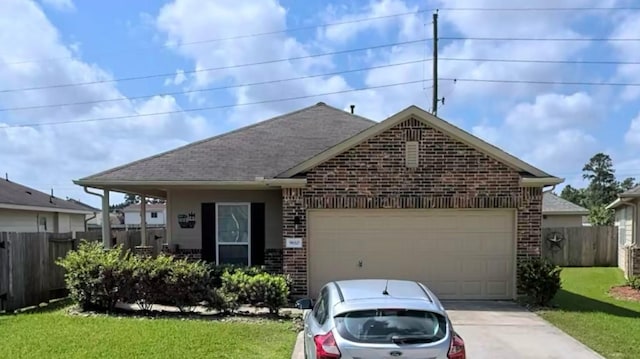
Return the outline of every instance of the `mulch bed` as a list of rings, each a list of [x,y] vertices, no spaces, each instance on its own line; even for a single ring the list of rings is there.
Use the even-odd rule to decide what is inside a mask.
[[[615,287],[612,287],[609,292],[614,298],[618,299],[634,301],[640,301],[640,290],[634,289],[629,286],[619,286]]]

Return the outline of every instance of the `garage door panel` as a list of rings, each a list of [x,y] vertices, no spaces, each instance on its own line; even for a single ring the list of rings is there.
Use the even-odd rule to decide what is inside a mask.
[[[514,211],[465,210],[312,210],[308,216],[310,294],[315,295],[321,286],[330,280],[374,278],[394,278],[416,280],[424,283],[443,299],[507,299],[513,297],[514,279]],[[362,266],[357,265],[362,260]]]

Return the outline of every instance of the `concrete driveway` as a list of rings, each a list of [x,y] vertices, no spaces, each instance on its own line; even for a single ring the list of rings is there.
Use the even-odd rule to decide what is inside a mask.
[[[467,357],[471,359],[543,359],[560,358],[583,359],[605,359],[573,338],[531,312],[512,302],[475,301],[444,301],[443,304],[450,316],[455,328],[464,339],[467,350]],[[299,335],[292,357],[294,359],[300,359],[304,357],[302,347],[302,335]]]
[[[603,359],[603,357],[538,316],[511,302],[472,302],[468,301],[446,302],[442,302],[447,310],[455,328],[464,339],[467,350],[467,357],[474,359],[497,359],[506,358],[532,359],[561,358],[584,359]]]

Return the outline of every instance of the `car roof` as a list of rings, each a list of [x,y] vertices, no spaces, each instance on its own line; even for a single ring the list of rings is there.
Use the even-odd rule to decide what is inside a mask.
[[[395,309],[425,310],[439,313],[446,316],[445,311],[441,304],[435,295],[425,287],[418,282],[406,280],[366,279],[360,279],[356,280],[343,280],[333,282],[339,300],[334,303],[333,310],[335,316],[346,312],[371,309],[375,308],[380,309],[384,308]],[[385,289],[388,294],[383,293]]]
[[[367,299],[384,299],[390,297],[408,299],[418,299],[432,301],[432,299],[425,289],[418,283],[414,281],[391,279],[359,279],[355,280],[346,280],[336,281],[335,284],[341,293],[343,301],[347,301]],[[385,290],[389,294],[384,294]]]

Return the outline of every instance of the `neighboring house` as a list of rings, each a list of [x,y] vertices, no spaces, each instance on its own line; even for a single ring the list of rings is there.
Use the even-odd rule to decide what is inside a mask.
[[[553,176],[412,105],[380,123],[319,103],[303,109],[77,180],[76,184],[106,190],[167,199],[167,242],[183,253],[193,253],[210,262],[263,265],[291,276],[293,296],[316,295],[324,282],[345,278],[405,278],[425,282],[443,299],[513,299],[516,295],[516,261],[540,255],[543,188],[561,183],[562,179]]]
[[[566,200],[556,195],[550,191],[543,192],[542,215],[543,213],[542,228],[575,227],[579,227],[584,226],[585,218],[590,213],[587,209]]]
[[[86,216],[92,214],[92,210],[83,205],[53,196],[7,180],[0,180],[0,232],[46,232],[61,233],[85,231],[85,222]]]
[[[147,225],[165,225],[166,221],[166,204],[157,204],[146,204],[146,215],[145,217]],[[131,204],[121,209],[124,213],[124,225],[127,226],[133,225],[134,226],[141,226],[141,208],[140,204]]]
[[[618,229],[618,265],[624,272],[627,277],[631,275],[640,275],[640,248],[638,238],[638,222],[640,218],[638,211],[640,204],[640,185],[620,194],[616,200],[606,207],[615,210],[615,224]]]

